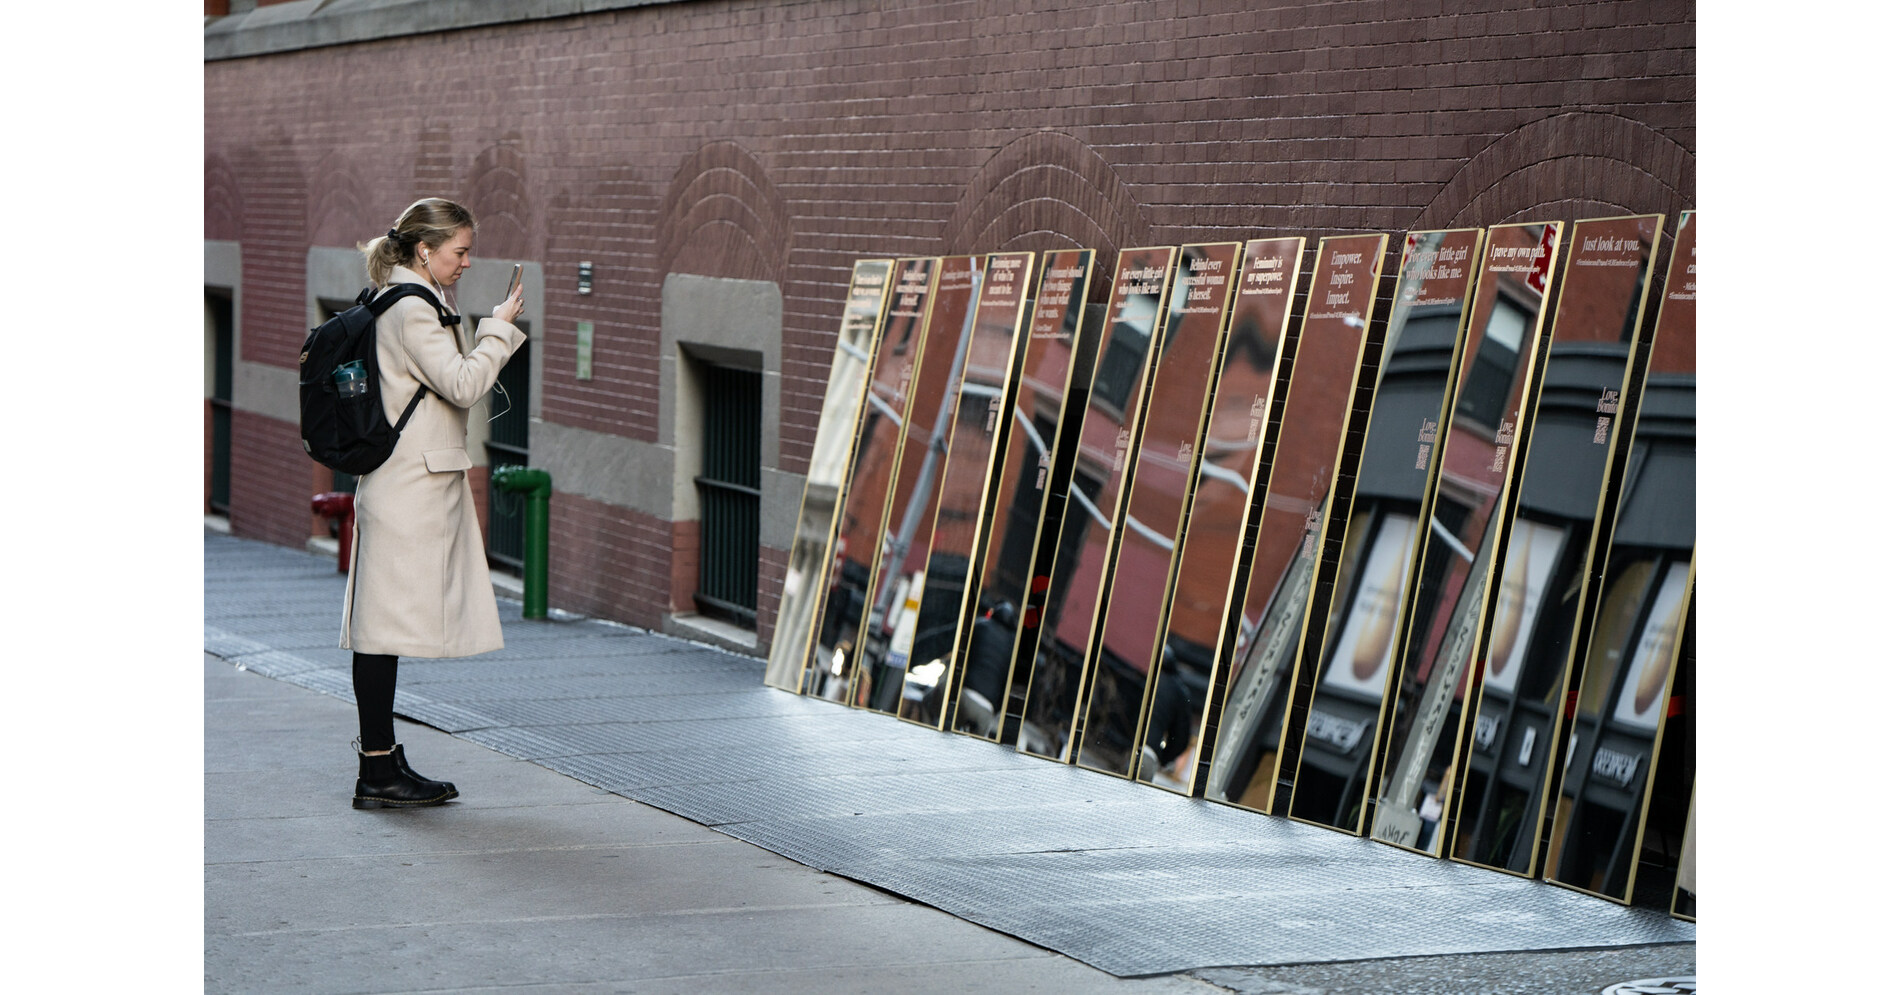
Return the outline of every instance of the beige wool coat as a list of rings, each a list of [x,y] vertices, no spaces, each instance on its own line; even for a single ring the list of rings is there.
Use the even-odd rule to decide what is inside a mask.
[[[472,335],[444,325],[427,301],[413,297],[399,301],[379,318],[376,330],[382,402],[393,426],[420,385],[428,388],[387,462],[359,479],[340,647],[365,653],[428,658],[468,656],[503,648],[502,632],[467,472],[473,464],[465,449],[468,411],[493,387],[502,367],[527,337],[515,325],[490,317],[481,319]],[[393,269],[389,283],[429,284],[415,272],[401,267]]]

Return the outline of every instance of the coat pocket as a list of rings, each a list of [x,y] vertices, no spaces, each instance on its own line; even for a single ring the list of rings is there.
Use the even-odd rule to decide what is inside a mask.
[[[441,472],[464,471],[472,468],[472,461],[463,448],[426,451],[422,454],[426,469],[431,472]]]

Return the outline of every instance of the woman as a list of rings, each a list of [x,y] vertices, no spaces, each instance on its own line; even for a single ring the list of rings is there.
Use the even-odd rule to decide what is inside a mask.
[[[523,309],[518,288],[469,334],[457,324],[448,324],[426,299],[408,296],[379,317],[376,329],[382,403],[393,426],[420,387],[427,389],[387,462],[359,479],[340,646],[353,651],[353,679],[360,721],[359,770],[352,806],[358,809],[436,805],[458,796],[453,784],[423,778],[409,767],[392,728],[398,656],[433,658],[467,656],[502,648],[503,638],[466,471],[473,465],[465,450],[468,409],[483,397],[526,336],[512,324]],[[452,309],[447,293],[469,266],[475,220],[465,208],[443,199],[425,198],[408,207],[387,234],[364,245],[371,280],[380,289],[407,282],[426,286],[447,309]]]

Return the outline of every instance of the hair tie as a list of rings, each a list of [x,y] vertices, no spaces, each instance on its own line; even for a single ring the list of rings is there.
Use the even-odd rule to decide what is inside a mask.
[[[400,235],[396,229],[392,227],[387,233],[387,237],[391,240],[400,243],[402,240]]]

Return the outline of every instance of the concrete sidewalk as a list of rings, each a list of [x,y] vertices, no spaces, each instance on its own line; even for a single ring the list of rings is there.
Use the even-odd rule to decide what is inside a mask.
[[[684,992],[1101,991],[1158,993],[1219,991],[1187,977],[1124,980],[949,915],[804,866],[705,827],[415,723],[398,722],[407,753],[424,774],[456,782],[463,798],[449,805],[423,810],[352,811],[354,707],[346,701],[246,672],[205,654],[205,991],[210,992]]]
[[[463,798],[435,810],[358,812],[349,808],[354,707],[343,698],[251,673],[205,653],[205,986],[213,992],[734,991],[884,991],[1379,992],[1599,992],[1618,981],[1694,975],[1693,943],[1549,953],[1478,954],[1274,967],[1211,968],[1162,977],[1123,979],[960,918],[804,865],[684,819],[425,726],[402,721],[397,731],[423,773],[457,782]],[[301,594],[283,605],[288,614],[307,610]],[[216,611],[207,593],[207,625]]]

